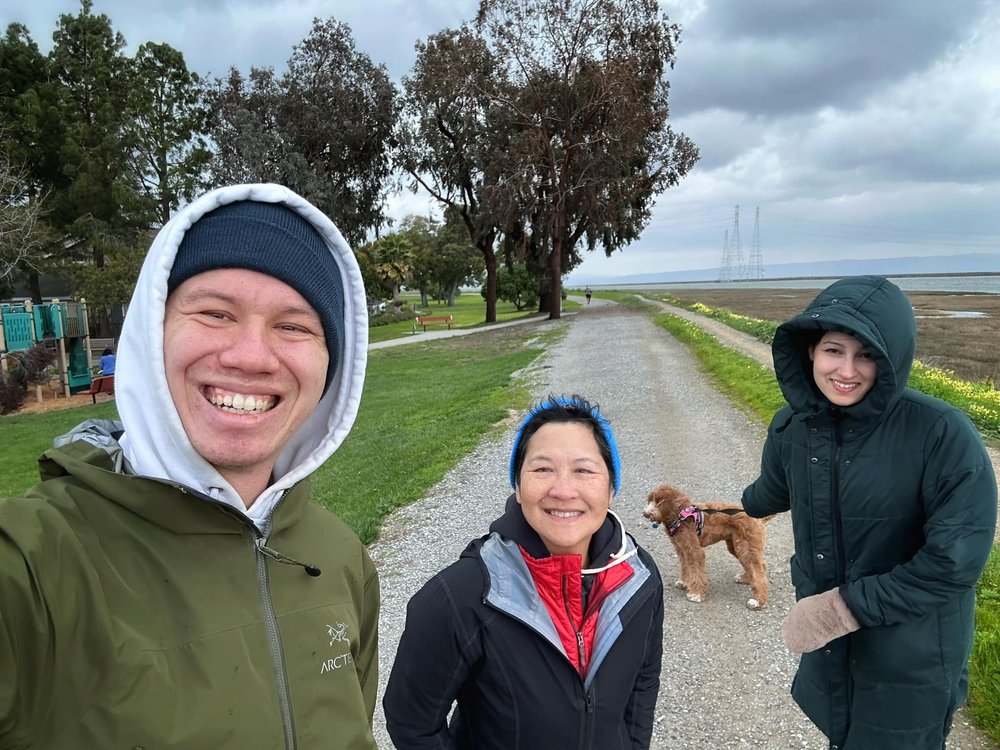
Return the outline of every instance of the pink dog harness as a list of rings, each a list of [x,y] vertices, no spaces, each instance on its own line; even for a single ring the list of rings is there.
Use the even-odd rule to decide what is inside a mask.
[[[671,537],[680,529],[685,520],[691,518],[695,518],[696,534],[700,536],[704,523],[704,512],[693,505],[690,505],[682,509],[674,521],[668,525],[666,531]]]

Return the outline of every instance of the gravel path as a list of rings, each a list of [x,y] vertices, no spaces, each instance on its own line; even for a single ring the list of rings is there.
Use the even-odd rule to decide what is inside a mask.
[[[748,590],[732,581],[740,566],[720,544],[707,549],[709,594],[706,602],[693,604],[671,585],[680,572],[675,554],[662,529],[654,529],[640,516],[648,491],[666,480],[700,500],[738,500],[743,487],[756,477],[764,428],[738,411],[706,382],[686,349],[642,315],[596,299],[578,314],[561,322],[542,323],[542,327],[569,325],[566,338],[523,375],[537,399],[549,394],[579,393],[600,404],[616,431],[622,458],[623,486],[614,506],[635,538],[654,556],[665,582],[665,623],[663,671],[652,748],[667,750],[824,748],[824,739],[793,703],[787,691],[798,659],[781,644],[780,621],[794,601],[786,562],[793,551],[789,520],[781,516],[768,524],[769,606],[758,613],[744,608]],[[380,624],[381,696],[404,622],[406,601],[429,577],[456,559],[470,539],[483,533],[500,512],[507,494],[506,470],[516,418],[499,438],[487,439],[434,486],[427,497],[391,515],[370,551],[381,576],[383,608]],[[997,750],[959,716],[948,750]],[[376,738],[381,748],[390,748],[380,707],[376,712]]]

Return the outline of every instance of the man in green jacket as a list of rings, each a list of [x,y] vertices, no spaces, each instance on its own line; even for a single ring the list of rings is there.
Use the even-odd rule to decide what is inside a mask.
[[[0,503],[0,748],[19,748],[375,748],[371,727],[377,684],[378,581],[373,565],[356,536],[342,521],[309,501],[309,476],[338,448],[354,421],[361,395],[366,361],[367,317],[363,284],[353,254],[329,219],[300,197],[277,185],[243,185],[213,191],[188,206],[160,231],[143,265],[119,343],[115,390],[121,422],[85,422],[40,458],[42,481],[23,496]]]
[[[830,750],[943,750],[957,707],[966,699],[974,628],[975,588],[993,545],[997,511],[997,487],[993,468],[978,431],[957,408],[907,387],[917,339],[913,309],[902,290],[882,277],[864,276],[844,278],[825,289],[802,313],[777,328],[773,343],[775,371],[788,405],[776,414],[769,428],[758,479],[742,495],[749,515],[760,517],[790,510],[795,549],[790,568],[797,600],[781,628],[788,648],[803,655],[791,689],[794,700],[829,739]]]

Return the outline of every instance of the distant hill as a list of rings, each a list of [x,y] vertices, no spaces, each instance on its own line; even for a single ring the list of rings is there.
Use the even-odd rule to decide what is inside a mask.
[[[792,278],[816,278],[868,274],[890,276],[982,273],[1000,273],[1000,253],[981,253],[944,256],[904,257],[873,259],[847,259],[835,261],[765,265],[764,279]],[[565,283],[570,286],[653,283],[719,280],[719,267],[710,269],[656,272],[616,276],[600,276],[571,273]]]

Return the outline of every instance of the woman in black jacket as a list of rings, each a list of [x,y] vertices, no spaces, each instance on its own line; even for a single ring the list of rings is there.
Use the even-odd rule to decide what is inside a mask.
[[[621,482],[620,460],[611,427],[599,410],[577,395],[569,399],[549,397],[530,412],[518,431],[510,464],[510,480],[516,492],[508,499],[505,513],[491,525],[489,534],[473,541],[457,561],[429,581],[409,602],[406,623],[383,702],[390,736],[398,750],[461,748],[512,750],[516,748],[594,748],[599,750],[648,748],[658,690],[662,645],[662,583],[652,559],[626,534],[620,521],[608,508]]]
[[[744,491],[743,503],[749,515],[759,517],[790,510],[795,548],[790,570],[798,601],[782,626],[787,646],[802,655],[792,687],[793,698],[838,750],[943,750],[955,710],[967,697],[967,662],[972,648],[975,588],[993,544],[997,506],[995,474],[981,438],[964,413],[941,401],[906,387],[915,349],[916,329],[912,306],[900,289],[882,277],[847,277],[829,286],[802,313],[779,327],[772,343],[776,375],[788,403],[772,420],[763,452],[760,477]]]

